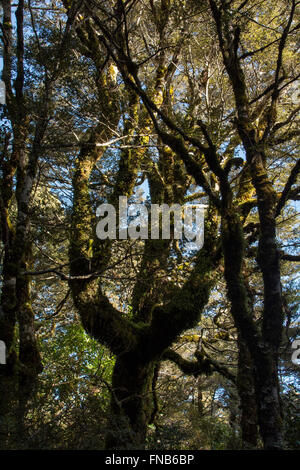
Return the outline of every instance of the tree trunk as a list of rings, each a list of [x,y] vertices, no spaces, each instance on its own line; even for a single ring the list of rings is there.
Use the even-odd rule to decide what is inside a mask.
[[[8,357],[5,365],[0,364],[0,450],[8,450],[13,449],[16,440],[17,426],[17,419],[15,411],[17,406],[18,390],[18,377],[15,371],[15,366],[16,362],[14,353]]]
[[[281,401],[279,393],[278,373],[277,364],[269,353],[267,360],[261,365],[257,381],[257,385],[259,396],[259,425],[264,444],[264,448],[267,450],[281,450],[283,445],[282,428],[282,418]]]
[[[257,409],[254,378],[253,373],[253,362],[248,347],[239,334],[238,341],[239,352],[238,363],[237,386],[240,400],[241,418],[240,422],[242,433],[243,448],[248,449],[255,448],[257,445],[258,436],[257,417]]]
[[[112,384],[111,409],[111,416],[106,441],[106,449],[144,449],[148,424],[150,424],[153,415],[154,403],[152,388],[153,379],[156,362],[145,363],[138,361],[135,353],[130,353],[117,358],[113,373]]]
[[[258,360],[256,365],[257,371],[257,384],[259,399],[259,422],[265,449],[281,449],[283,444],[282,429],[282,416],[278,377],[278,356],[282,335],[283,313],[281,286],[280,257],[276,239],[276,218],[277,196],[272,183],[268,177],[265,165],[266,157],[262,151],[252,154],[252,149],[247,149],[249,155],[248,159],[251,163],[251,171],[253,183],[257,193],[260,225],[260,235],[258,248],[257,261],[263,276],[264,288],[264,303],[262,333],[262,340],[260,344],[260,355],[263,360]]]
[[[234,321],[241,338],[247,346],[251,355],[254,366],[254,375],[259,425],[265,449],[282,449],[282,423],[278,381],[278,370],[277,357],[279,345],[276,344],[279,330],[281,335],[281,328],[278,318],[274,317],[274,332],[269,328],[273,321],[264,309],[264,324],[261,332],[257,327],[252,314],[252,306],[242,271],[243,253],[244,248],[243,233],[239,221],[235,215],[229,211],[222,221],[222,232],[225,266],[225,277],[231,306],[231,310]]]

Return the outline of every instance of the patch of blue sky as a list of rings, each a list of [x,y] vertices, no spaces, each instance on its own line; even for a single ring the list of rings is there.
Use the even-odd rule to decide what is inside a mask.
[[[243,146],[243,144],[242,146],[241,144],[237,146],[234,151],[234,157],[242,158],[245,162],[246,160],[246,155],[245,150]]]

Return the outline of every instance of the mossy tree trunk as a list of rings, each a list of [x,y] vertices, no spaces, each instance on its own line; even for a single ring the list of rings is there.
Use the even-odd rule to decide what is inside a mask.
[[[253,124],[248,95],[248,89],[239,54],[242,49],[241,32],[229,2],[209,0],[210,14],[217,33],[220,51],[232,91],[232,102],[235,107],[234,131],[237,130],[235,148],[238,142],[244,146],[247,162],[242,175],[250,176],[252,197],[256,193],[255,203],[235,196],[235,189],[229,176],[231,170],[244,165],[243,159],[229,155],[225,160],[220,157],[214,135],[201,120],[197,121],[199,127],[195,133],[186,131],[186,125],[180,125],[170,104],[172,100],[167,86],[169,69],[160,59],[156,77],[156,92],[147,91],[139,75],[138,65],[132,60],[127,27],[127,10],[117,1],[115,5],[115,30],[95,10],[84,11],[88,33],[80,32],[96,64],[101,62],[99,38],[116,65],[128,90],[138,95],[151,119],[155,130],[164,148],[157,173],[151,172],[153,195],[171,202],[181,201],[179,193],[174,199],[174,187],[182,185],[182,178],[168,180],[169,176],[163,169],[172,166],[174,161],[183,162],[186,171],[203,190],[221,220],[222,249],[224,258],[224,274],[234,322],[239,334],[241,361],[248,360],[253,363],[253,374],[250,370],[247,379],[252,388],[254,382],[259,425],[265,448],[277,449],[282,447],[282,429],[278,379],[278,351],[281,337],[282,319],[279,255],[276,245],[276,218],[278,211],[277,196],[266,167],[269,134],[273,124],[279,92],[279,76],[282,66],[282,54],[295,11],[295,0],[291,4],[291,13],[278,45],[278,57],[271,99],[271,105],[265,129],[256,129]],[[105,244],[98,243],[98,254],[89,261],[87,255],[89,235],[85,231],[72,236],[70,252],[73,272],[72,288],[74,300],[78,307],[86,329],[100,341],[106,342],[117,357],[116,382],[120,388],[126,387],[120,356],[138,351],[137,346],[143,337],[143,364],[149,364],[162,358],[178,334],[195,323],[213,285],[212,271],[216,265],[216,237],[219,229],[213,218],[206,226],[211,239],[207,239],[190,277],[181,288],[166,289],[161,300],[157,279],[152,273],[162,268],[170,247],[167,243],[145,243],[145,256],[141,264],[150,275],[150,282],[146,286],[141,271],[134,289],[133,302],[133,320],[126,319],[109,303],[97,281],[93,278],[92,271],[107,266]],[[263,276],[264,292],[263,326],[259,329],[253,314],[253,300],[249,294],[245,275],[246,243],[243,225],[248,208],[258,207],[260,235],[257,262]],[[82,219],[90,224],[94,217],[88,209],[88,180],[92,165],[83,176],[79,168],[89,156],[79,156],[74,182],[73,224],[74,232]],[[160,7],[151,2],[152,12],[162,44],[172,2],[162,1]],[[118,180],[130,181],[131,190],[136,173],[129,164],[131,154],[124,155],[121,167],[125,171]],[[248,441],[255,443],[257,433],[249,421]],[[141,363],[134,360],[137,382]],[[163,192],[156,178],[157,174],[166,184]],[[241,387],[239,396],[247,398]],[[246,367],[239,371],[245,378]],[[79,283],[75,277],[87,280]],[[93,38],[92,43],[88,44],[88,38]],[[81,259],[76,268],[76,259]],[[135,170],[139,163],[135,159]]]
[[[276,240],[277,194],[266,169],[268,142],[268,137],[275,123],[277,105],[279,94],[279,82],[282,65],[283,52],[295,13],[296,3],[292,1],[289,16],[278,45],[278,56],[270,102],[265,121],[260,129],[255,129],[252,122],[246,81],[238,51],[240,44],[241,28],[233,24],[228,4],[217,5],[214,0],[210,0],[211,9],[215,22],[222,56],[231,84],[237,110],[236,125],[245,150],[253,186],[256,191],[259,220],[259,239],[257,261],[263,277],[264,291],[263,323],[261,331],[256,331],[250,321],[248,299],[240,276],[242,256],[240,256],[235,274],[230,264],[233,253],[229,246],[228,232],[232,232],[233,215],[230,215],[225,228],[225,252],[228,251],[227,274],[228,291],[231,300],[234,318],[251,354],[255,370],[255,382],[257,397],[260,430],[266,449],[281,449],[283,444],[282,433],[282,417],[278,379],[278,355],[282,332],[283,314],[280,275],[280,259]],[[233,225],[237,227],[235,240],[242,254],[244,242],[237,221]],[[238,310],[243,310],[244,314],[240,314]]]
[[[31,278],[26,273],[32,266],[31,206],[38,172],[38,161],[42,154],[42,144],[51,114],[52,92],[54,84],[60,73],[61,61],[65,53],[60,51],[53,70],[45,72],[43,91],[35,104],[36,108],[33,113],[29,105],[30,101],[25,89],[24,13],[25,3],[21,0],[15,10],[16,26],[16,76],[14,76],[13,57],[13,49],[12,4],[10,0],[3,0],[3,22],[2,27],[4,38],[3,65],[2,77],[5,84],[7,118],[10,123],[11,133],[6,131],[1,162],[1,236],[4,247],[3,268],[3,277],[1,297],[0,336],[6,345],[7,357],[7,364],[2,366],[0,372],[0,424],[1,444],[4,448],[13,446],[26,447],[26,437],[24,429],[24,420],[29,400],[35,395],[38,374],[43,370],[35,331],[31,291]],[[11,214],[14,203],[16,207],[16,216],[12,218]]]
[[[151,361],[144,363],[138,360],[138,355],[141,351],[134,351],[129,354],[125,354],[117,357],[112,379],[112,390],[111,413],[109,421],[109,428],[106,440],[106,449],[141,449],[145,448],[147,429],[153,415],[154,405],[155,407],[152,390],[152,384],[156,363]]]
[[[34,179],[35,164],[27,163],[26,147],[28,136],[28,116],[25,105],[24,94],[24,59],[23,16],[24,2],[20,1],[16,12],[17,34],[17,75],[14,85],[14,93],[12,87],[12,19],[11,2],[5,1],[3,5],[3,29],[5,37],[3,80],[6,88],[6,98],[8,114],[13,132],[13,140],[12,151],[7,150],[12,136],[6,134],[7,143],[4,148],[2,161],[1,202],[1,231],[4,248],[3,273],[3,283],[1,299],[1,308],[2,312],[0,323],[1,339],[6,343],[7,357],[7,364],[1,366],[0,423],[1,442],[4,448],[20,443],[24,440],[23,425],[26,404],[30,396],[35,377],[40,370],[40,359],[37,352],[30,293],[30,280],[21,274],[21,270],[26,270],[30,256],[30,248],[27,241],[28,229],[28,217],[29,201]],[[15,226],[11,221],[10,212],[14,195],[14,179],[15,173],[17,182],[15,195],[17,204],[17,218]],[[36,159],[32,156],[31,163]]]
[[[112,138],[114,130],[118,125],[120,117],[118,92],[114,94],[109,77],[102,66],[102,44],[95,32],[90,21],[76,29],[79,37],[89,51],[99,72],[97,83],[102,112],[110,122],[110,128],[104,126],[102,121],[89,132],[88,142],[83,143],[75,164],[73,180],[73,206],[69,256],[71,269],[69,281],[75,305],[79,312],[85,330],[102,344],[106,345],[117,358],[113,373],[111,397],[111,414],[106,444],[107,448],[144,448],[148,423],[152,420],[156,405],[153,400],[153,383],[157,364],[166,350],[182,331],[197,324],[202,310],[208,300],[210,290],[214,283],[214,269],[219,261],[219,253],[216,248],[216,222],[213,210],[206,238],[206,246],[197,257],[194,269],[181,288],[160,281],[161,273],[165,274],[166,264],[173,240],[146,240],[132,300],[133,316],[129,318],[111,304],[103,289],[99,276],[110,265],[112,241],[96,239],[94,230],[96,223],[90,197],[90,180],[94,167],[103,154],[103,147],[96,145]],[[182,197],[188,183],[181,160],[167,147],[161,150],[157,169],[144,160],[149,137],[142,137],[149,134],[154,124],[147,114],[139,118],[139,98],[135,91],[128,87],[128,117],[124,121],[124,133],[134,136],[134,126],[139,124],[140,128],[136,138],[142,147],[122,150],[114,187],[108,199],[110,203],[117,204],[119,195],[131,197],[142,162],[148,168],[151,197],[158,203],[182,202]],[[167,69],[165,52],[162,48],[153,86],[150,91],[151,97],[160,108],[164,101],[163,90],[165,81],[176,71],[175,65]],[[161,24],[158,17],[158,29],[162,41],[165,24]],[[122,33],[118,30],[117,40],[123,45]],[[176,190],[183,185],[183,190]]]
[[[94,219],[89,198],[89,177],[93,167],[89,162],[94,158],[89,145],[89,151],[83,148],[79,157],[73,179],[74,197],[70,251],[71,276],[70,281],[74,302],[80,314],[85,330],[101,343],[106,345],[117,356],[113,376],[111,406],[113,429],[108,433],[107,442],[108,448],[140,448],[144,446],[147,427],[151,420],[153,412],[152,386],[154,370],[164,352],[182,331],[197,324],[202,310],[208,300],[210,290],[214,283],[213,270],[219,260],[215,244],[216,227],[210,219],[211,231],[207,232],[206,245],[198,256],[193,272],[182,288],[167,289],[171,286],[163,287],[151,273],[165,257],[170,248],[170,241],[150,240],[145,243],[144,260],[134,293],[134,315],[132,320],[128,319],[111,304],[103,292],[97,273],[103,272],[109,261],[109,253],[107,241],[101,244],[99,240],[95,240],[93,257],[88,256],[88,243],[92,235]],[[144,268],[147,258],[150,278],[146,284],[140,281],[145,276]],[[152,258],[148,256],[150,245],[152,249]]]
[[[237,385],[238,392],[240,399],[241,418],[240,422],[242,434],[243,447],[246,449],[256,449],[258,442],[258,429],[257,406],[255,391],[254,370],[252,358],[246,343],[239,336],[238,341],[238,362]]]

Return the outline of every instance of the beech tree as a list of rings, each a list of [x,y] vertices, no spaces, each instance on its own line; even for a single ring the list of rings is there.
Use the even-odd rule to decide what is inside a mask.
[[[61,71],[70,32],[71,20],[66,23],[64,31],[61,35],[61,42],[52,44],[53,62],[46,60],[46,47],[42,46],[37,37],[32,43],[32,47],[38,48],[40,70],[35,69],[35,88],[31,87],[30,64],[28,57],[28,47],[24,39],[29,23],[34,31],[35,26],[32,9],[24,22],[25,3],[21,0],[16,7],[9,1],[2,1],[2,20],[3,66],[2,77],[5,87],[5,105],[2,110],[1,145],[1,240],[3,245],[2,281],[0,326],[1,336],[6,346],[7,356],[5,365],[1,366],[0,421],[1,440],[5,443],[10,436],[22,442],[24,434],[23,422],[27,404],[35,389],[38,374],[43,370],[35,332],[31,293],[31,279],[26,273],[33,265],[32,211],[42,152],[42,144],[50,120],[53,114],[53,89]]]
[[[285,252],[276,232],[286,213],[295,219],[289,202],[300,198],[297,183],[300,162],[296,160],[299,100],[296,89],[299,79],[295,56],[297,27],[297,1],[257,4],[253,1],[177,0],[66,1],[40,6],[40,2],[18,3],[16,37],[12,35],[11,1],[3,1],[2,35],[4,58],[3,78],[6,88],[5,116],[9,121],[3,131],[1,170],[1,230],[4,253],[2,274],[1,335],[8,349],[7,365],[1,368],[1,391],[10,390],[9,397],[19,396],[17,403],[1,400],[1,419],[18,406],[19,411],[15,429],[21,430],[26,404],[42,366],[37,345],[30,289],[33,277],[51,273],[68,286],[85,331],[114,355],[115,363],[112,375],[110,420],[106,443],[107,449],[144,448],[148,428],[157,413],[155,390],[161,361],[171,360],[187,375],[199,376],[218,372],[237,387],[242,409],[241,425],[245,446],[256,447],[259,430],[265,449],[282,449],[282,412],[278,379],[278,361],[286,306],[282,292],[281,263],[300,260],[293,251]],[[120,195],[135,203],[138,198],[137,190],[146,185],[149,193],[144,204],[171,204],[205,203],[204,246],[193,252],[186,250],[186,240],[176,241],[171,229],[170,239],[122,240],[98,239],[96,232],[96,207],[103,202],[114,205],[117,217]],[[201,324],[201,316],[221,280],[226,282],[226,316],[231,313],[238,353],[237,370],[212,357],[199,336],[193,361],[183,357],[171,347],[184,332]],[[43,162],[42,182],[49,186],[52,178],[57,182],[56,193],[63,201],[62,191],[72,198],[66,205],[63,232],[68,234],[68,242],[60,241],[68,256],[38,270],[37,257],[32,256],[32,208],[39,185],[39,165]],[[25,47],[23,16],[25,10],[31,37]],[[224,330],[216,312],[214,325]],[[29,82],[32,70],[38,89]],[[263,286],[263,297],[256,290],[258,282]],[[7,419],[0,432],[7,436]]]
[[[132,58],[130,44],[130,14],[135,2],[118,2],[113,10],[107,6],[106,17],[103,5],[99,11],[97,6],[85,9],[86,19],[85,26],[93,37],[93,50],[97,37],[99,46],[105,45],[107,52],[114,61],[125,83],[142,101],[162,142],[185,166],[186,171],[206,193],[209,199],[221,217],[221,235],[227,288],[234,320],[241,337],[241,342],[249,351],[254,367],[254,381],[257,399],[259,424],[266,449],[282,447],[281,424],[281,414],[277,375],[278,357],[283,319],[280,274],[280,254],[276,242],[276,220],[288,199],[298,171],[299,163],[294,164],[283,192],[279,196],[267,170],[268,158],[272,158],[277,134],[296,114],[294,109],[287,119],[277,120],[280,93],[298,76],[282,74],[284,52],[287,47],[289,35],[293,38],[296,3],[292,2],[289,9],[283,5],[287,20],[282,27],[282,33],[270,44],[265,45],[257,51],[242,52],[247,46],[247,21],[238,20],[247,8],[246,17],[255,18],[255,7],[248,2],[238,5],[228,2],[219,3],[211,1],[205,13],[214,26],[233,99],[231,103],[234,107],[232,127],[235,132],[235,138],[242,144],[245,155],[245,165],[240,158],[219,158],[216,139],[213,133],[199,115],[197,122],[203,137],[199,138],[179,122],[169,103],[163,107],[144,87],[137,58]],[[173,293],[172,298],[176,300],[176,310],[171,302],[152,309],[152,318],[146,316],[147,324],[137,333],[131,323],[129,331],[122,323],[122,335],[115,334],[119,348],[133,350],[135,358],[139,357],[139,334],[143,336],[142,371],[130,353],[128,363],[120,358],[120,372],[116,364],[114,390],[129,388],[128,370],[134,370],[133,375],[143,376],[142,390],[133,390],[130,394],[143,395],[151,369],[152,361],[170,345],[182,327],[188,327],[199,318],[199,314],[208,298],[208,288],[203,280],[213,267],[205,247],[201,250],[194,272],[178,293],[178,297]],[[261,329],[256,324],[244,272],[245,240],[243,225],[250,208],[241,207],[241,201],[249,201],[252,197],[257,198],[258,228],[258,241],[257,262],[263,276],[264,288],[264,306]],[[258,96],[251,97],[245,68],[241,63],[247,59],[256,58],[259,52],[275,44],[277,49],[277,59],[274,65],[274,78]],[[160,38],[160,49],[164,50],[165,30],[174,10],[174,2],[149,3]],[[120,319],[103,298],[103,311],[98,334],[103,335],[106,325],[117,334]],[[239,175],[240,181],[247,179],[247,184],[241,186],[237,202],[230,176],[231,170],[242,165],[243,169]],[[159,333],[163,328],[166,319],[175,329],[166,344],[166,332],[159,346]],[[85,297],[89,302],[77,302],[78,307],[87,314],[91,307],[91,296],[86,292]],[[205,165],[212,175],[220,188],[217,195],[204,172]],[[146,351],[145,346],[150,338],[155,341],[145,366]],[[194,276],[201,263],[201,281],[196,290]],[[84,201],[82,173],[75,183],[75,190],[80,179],[80,201]],[[266,109],[257,125],[252,122],[261,111],[262,101]],[[165,73],[156,78],[164,79],[166,90],[169,70],[165,63]],[[188,292],[188,313],[181,305],[182,298],[186,301]],[[141,408],[138,419],[147,416],[146,410]],[[105,322],[105,304],[109,313],[109,322]],[[196,149],[197,157],[189,155],[192,147]],[[82,270],[72,272],[75,276],[86,274]],[[292,127],[288,137],[293,137],[297,131]],[[74,203],[73,218],[78,209],[79,203]],[[159,51],[159,57],[166,60],[166,53]],[[122,383],[125,369],[127,385]],[[259,106],[251,110],[250,106],[258,102]],[[84,254],[76,250],[72,254],[78,256]],[[74,297],[78,299],[79,292],[75,288]],[[202,299],[199,294],[204,288],[205,295]],[[116,324],[111,326],[112,319],[115,314]],[[159,317],[159,331],[155,329]],[[206,6],[205,2],[199,2],[200,7]],[[98,329],[92,320],[93,330]],[[244,46],[243,39],[244,30],[246,38]],[[79,231],[72,242],[77,241]],[[203,273],[203,266],[209,269]],[[183,326],[182,317],[187,321]],[[197,311],[196,319],[192,311]],[[189,290],[192,281],[193,291]],[[172,67],[174,59],[169,60]],[[78,218],[75,222],[78,228]]]

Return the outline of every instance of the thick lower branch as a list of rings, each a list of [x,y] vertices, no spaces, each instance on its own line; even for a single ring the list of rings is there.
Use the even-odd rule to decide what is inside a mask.
[[[163,360],[169,360],[177,365],[184,374],[188,375],[192,375],[196,377],[203,374],[209,375],[213,373],[213,372],[217,372],[234,383],[236,383],[236,378],[234,374],[230,372],[228,368],[221,364],[217,361],[209,357],[204,353],[196,352],[195,355],[196,360],[192,361],[185,359],[178,353],[168,348],[163,354],[161,358]]]

